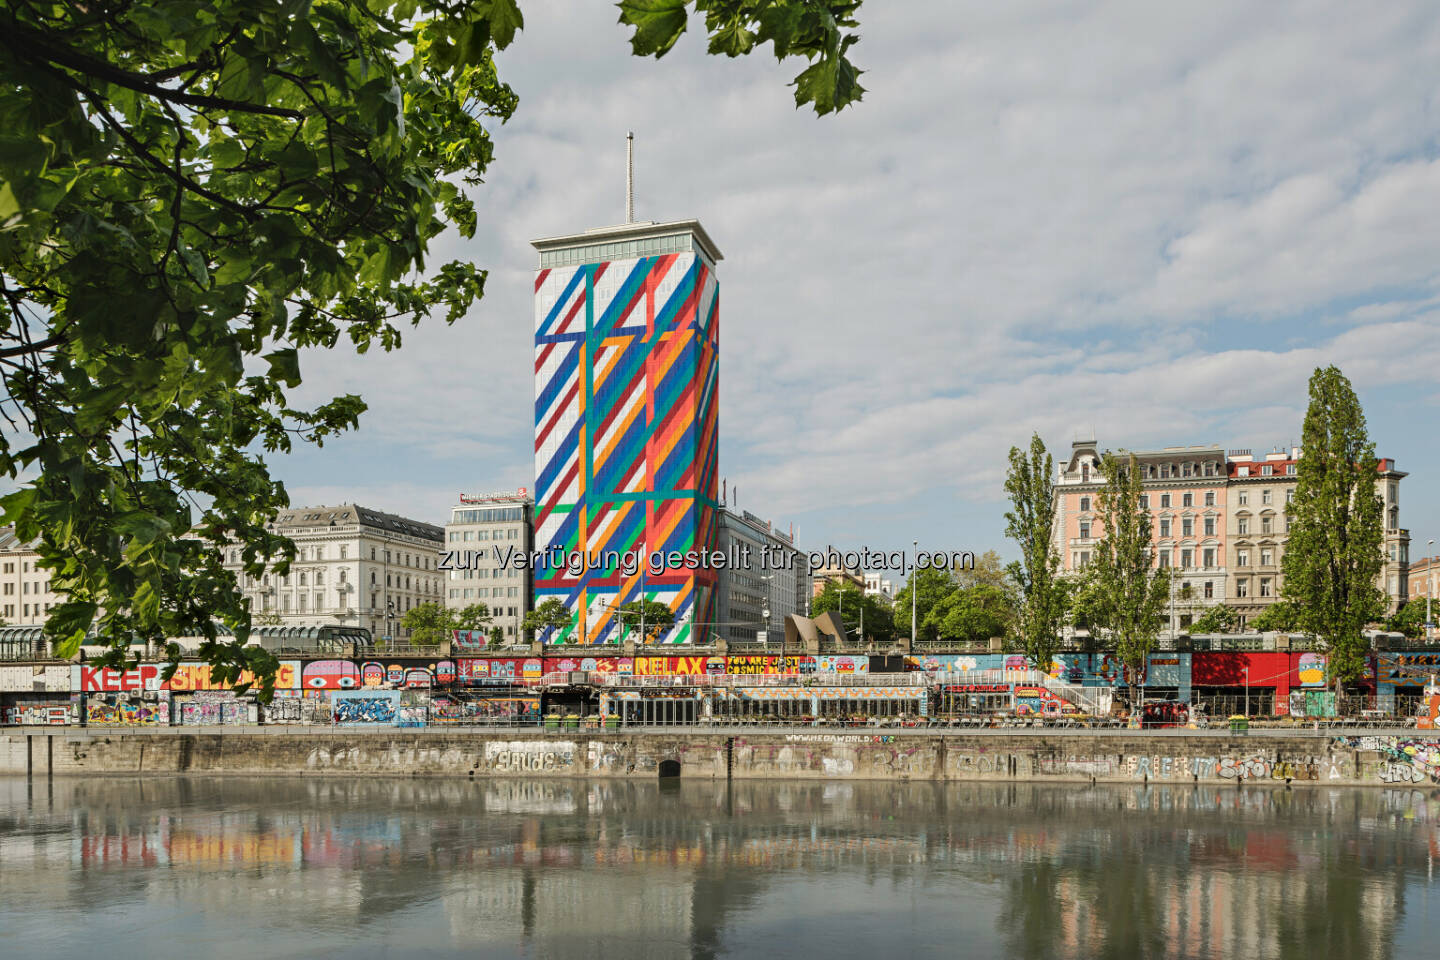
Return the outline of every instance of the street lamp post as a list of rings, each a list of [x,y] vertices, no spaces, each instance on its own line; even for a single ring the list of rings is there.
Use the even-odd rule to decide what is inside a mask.
[[[910,649],[912,653],[915,651],[917,636],[916,618],[918,587],[918,569],[912,569],[911,577],[912,605],[912,624]],[[918,557],[918,539],[913,541],[914,551],[912,555]]]
[[[1242,672],[1244,676],[1245,690],[1245,714],[1248,719],[1250,700],[1249,693],[1249,687],[1248,666],[1242,668]]]
[[[1431,582],[1426,597],[1426,637],[1429,638],[1431,630],[1430,624],[1433,623],[1431,616],[1431,598],[1436,591],[1436,578],[1434,549],[1435,539],[1428,539],[1427,564]]]

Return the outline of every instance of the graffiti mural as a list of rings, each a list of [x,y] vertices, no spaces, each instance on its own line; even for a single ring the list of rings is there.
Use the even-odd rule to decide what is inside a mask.
[[[1402,737],[1367,736],[1363,737],[1337,737],[1334,742],[1357,750],[1378,753],[1382,759],[1378,772],[1379,779],[1386,783],[1440,783],[1440,740]]]
[[[71,723],[72,713],[69,703],[33,703],[6,707],[4,713],[4,723],[12,725],[63,725]]]
[[[397,717],[397,708],[395,699],[387,697],[366,696],[338,699],[332,703],[332,719],[335,724],[395,724]]]
[[[348,690],[361,686],[361,671],[353,662],[341,660],[327,660],[308,663],[304,666],[303,685],[306,689],[321,689]]]
[[[147,701],[131,699],[111,701],[107,698],[94,698],[86,705],[86,719],[88,724],[95,725],[149,726],[168,725],[170,717],[170,704],[167,700]]]

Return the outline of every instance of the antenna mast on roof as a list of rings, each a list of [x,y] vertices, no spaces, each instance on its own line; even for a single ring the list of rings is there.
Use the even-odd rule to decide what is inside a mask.
[[[627,132],[627,165],[626,188],[626,223],[634,223],[633,185],[633,132]]]

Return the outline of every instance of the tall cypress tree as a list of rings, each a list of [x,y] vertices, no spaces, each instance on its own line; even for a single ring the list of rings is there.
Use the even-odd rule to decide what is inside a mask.
[[[1055,510],[1053,482],[1053,459],[1038,434],[1033,433],[1028,456],[1018,447],[1012,447],[1009,454],[1010,465],[1005,485],[1013,509],[1006,513],[1007,535],[1020,546],[1022,560],[1010,564],[1006,570],[1020,592],[1014,624],[1028,659],[1036,669],[1048,671],[1058,650],[1064,607],[1064,589],[1058,578],[1059,556],[1052,539]]]
[[[1282,561],[1284,576],[1282,595],[1293,608],[1298,627],[1322,640],[1329,654],[1329,669],[1339,695],[1342,681],[1358,679],[1365,672],[1368,646],[1363,629],[1384,614],[1385,596],[1378,583],[1383,564],[1383,507],[1377,488],[1377,461],[1360,403],[1348,379],[1335,366],[1315,370],[1309,382],[1309,406],[1304,422],[1295,496],[1289,508],[1289,538]]]
[[[1152,522],[1148,510],[1141,506],[1142,480],[1133,454],[1123,461],[1116,454],[1107,454],[1104,466],[1106,483],[1098,498],[1103,531],[1096,553],[1091,579],[1094,625],[1106,632],[1125,668],[1132,710],[1138,707],[1137,690],[1148,657],[1158,637],[1170,585],[1170,570],[1154,566],[1151,540]]]

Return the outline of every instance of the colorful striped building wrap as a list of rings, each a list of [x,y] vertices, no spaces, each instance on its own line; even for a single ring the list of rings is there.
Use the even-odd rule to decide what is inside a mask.
[[[535,604],[559,597],[576,615],[571,626],[548,638],[553,643],[704,643],[715,612],[716,571],[659,561],[659,572],[645,564],[631,574],[622,569],[622,558],[714,549],[718,538],[718,288],[714,263],[721,257],[696,221],[666,224],[637,224],[535,243],[542,260],[535,277],[535,551],[558,562],[542,562],[534,572]],[[640,630],[620,624],[616,608],[643,597],[669,606],[676,623],[667,631]]]

